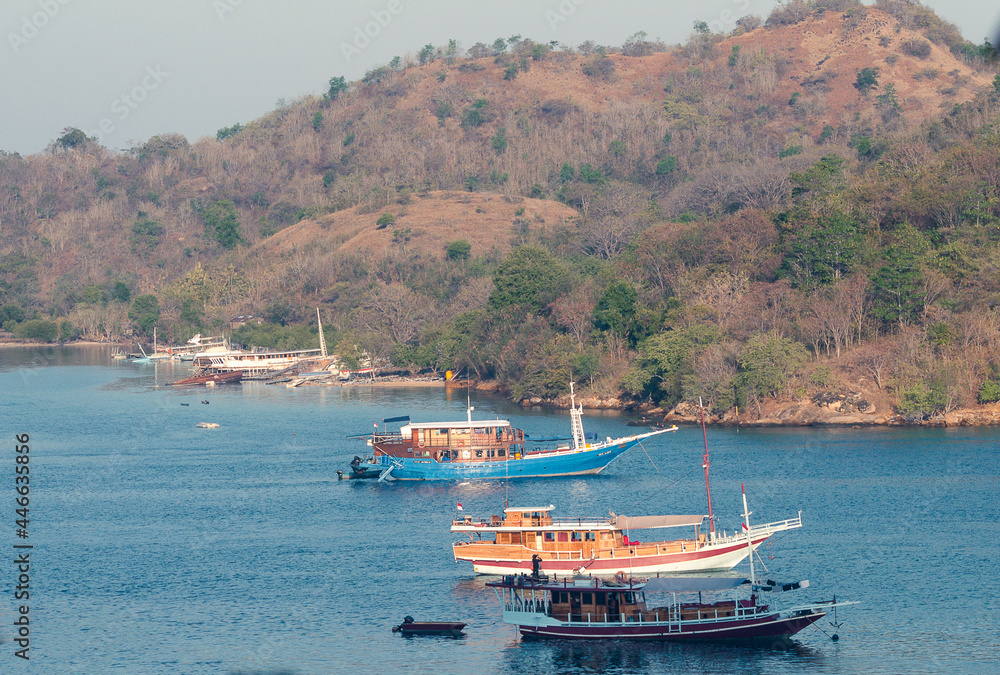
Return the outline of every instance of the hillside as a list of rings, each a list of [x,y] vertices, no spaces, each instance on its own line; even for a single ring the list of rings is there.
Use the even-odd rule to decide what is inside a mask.
[[[0,323],[20,336],[115,339],[126,326],[179,338],[224,327],[235,314],[261,314],[272,324],[237,336],[259,345],[311,340],[304,326],[319,306],[339,348],[364,351],[400,368],[460,369],[496,382],[519,399],[560,395],[570,377],[586,382],[593,395],[668,405],[701,395],[720,411],[752,403],[763,417],[765,400],[828,391],[865,397],[880,408],[925,415],[991,398],[1000,363],[994,307],[999,303],[997,226],[1000,206],[996,133],[1000,91],[994,51],[962,41],[953,28],[916,3],[882,0],[872,9],[847,0],[795,1],[780,6],[766,21],[746,16],[728,36],[698,26],[686,45],[669,48],[637,34],[621,47],[552,48],[518,36],[462,51],[453,44],[375,69],[353,84],[334,77],[324,97],[307,97],[196,143],[176,135],[160,135],[126,153],[114,155],[71,128],[37,156],[0,155]]]

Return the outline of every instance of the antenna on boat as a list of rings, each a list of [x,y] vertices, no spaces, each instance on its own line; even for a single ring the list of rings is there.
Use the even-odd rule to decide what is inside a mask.
[[[703,403],[701,397],[699,397],[699,406],[703,431],[705,452],[703,456],[703,467],[705,471],[705,477],[708,506],[708,512],[710,532],[710,538],[714,543],[716,536],[709,481],[709,474],[710,460],[707,441],[707,433]]]
[[[471,429],[472,422],[471,413],[474,409],[471,405],[471,398],[469,393],[467,391],[467,418],[470,425],[470,433]]]
[[[577,409],[575,402],[574,382],[570,381],[571,399],[571,406],[570,410],[571,418],[571,426],[573,441],[573,449],[578,450],[586,448],[586,440],[582,423],[582,402]]]
[[[744,526],[746,531],[749,553],[751,585],[755,584],[754,565],[754,555],[749,518],[750,513],[748,509],[745,491],[745,486],[741,483],[742,496],[744,508]]]

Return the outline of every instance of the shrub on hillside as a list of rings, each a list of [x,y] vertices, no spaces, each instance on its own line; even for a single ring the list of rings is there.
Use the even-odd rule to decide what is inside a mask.
[[[787,25],[792,25],[800,22],[807,18],[812,11],[809,3],[804,0],[786,0],[777,6],[770,14],[765,22],[765,27],[772,28]]]
[[[599,55],[594,58],[583,65],[582,70],[586,76],[596,80],[607,82],[613,82],[616,78],[616,67],[613,61],[604,55]]]
[[[550,99],[542,103],[538,109],[538,115],[547,121],[556,122],[560,122],[569,114],[578,110],[577,106],[569,101],[563,100]]]
[[[922,59],[929,57],[931,53],[931,45],[927,40],[912,39],[901,43],[900,50],[905,54]]]

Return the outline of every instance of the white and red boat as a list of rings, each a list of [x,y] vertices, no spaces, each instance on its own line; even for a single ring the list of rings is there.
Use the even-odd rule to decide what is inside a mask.
[[[838,607],[856,603],[832,600],[795,605],[786,609],[773,608],[763,597],[778,592],[809,588],[808,580],[785,584],[769,581],[755,581],[752,554],[750,560],[750,579],[725,577],[659,577],[646,580],[627,578],[609,580],[596,577],[568,577],[550,580],[541,574],[505,576],[501,581],[485,584],[494,589],[503,609],[503,622],[516,626],[523,638],[660,640],[681,641],[726,641],[749,642],[787,638],[819,620]],[[729,598],[705,601],[702,596],[706,594],[731,593]],[[660,602],[647,602],[646,592],[667,594]],[[745,532],[751,531],[744,493]],[[748,552],[752,546],[752,540],[746,535],[743,545]],[[749,588],[749,598],[740,597],[740,588]]]
[[[581,573],[593,575],[684,573],[731,569],[749,554],[746,534],[715,532],[710,526],[701,531],[706,521],[710,522],[708,515],[687,515],[630,517],[618,515],[605,518],[554,518],[551,507],[505,508],[503,518],[496,516],[490,519],[461,518],[452,522],[451,531],[468,535],[469,540],[453,543],[455,561],[472,562],[474,571],[481,574],[514,574],[534,571],[539,573],[566,575]],[[775,533],[801,527],[801,514],[794,518],[753,527],[748,535],[755,549]],[[693,525],[694,537],[657,541],[638,541],[635,531],[659,528],[673,528]]]
[[[801,527],[801,512],[794,518],[755,526],[748,531],[717,532],[714,521],[709,483],[709,458],[706,433],[704,461],[708,514],[628,517],[614,514],[605,518],[553,518],[554,506],[515,508],[505,508],[503,517],[495,515],[488,519],[464,517],[452,521],[451,532],[466,534],[470,540],[452,543],[455,561],[471,562],[476,573],[506,575],[527,572],[564,575],[578,573],[593,575],[684,573],[730,570],[775,533]],[[693,537],[654,541],[640,541],[636,530],[694,527]]]

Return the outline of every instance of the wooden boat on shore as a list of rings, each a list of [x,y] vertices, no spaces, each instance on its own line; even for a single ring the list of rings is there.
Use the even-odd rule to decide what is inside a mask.
[[[749,579],[722,577],[658,577],[643,581],[621,577],[611,581],[595,577],[568,577],[550,580],[544,575],[507,575],[500,581],[485,584],[493,588],[502,606],[504,622],[516,626],[523,638],[660,640],[683,641],[731,641],[740,642],[771,641],[795,634],[824,617],[832,609],[855,603],[832,600],[802,604],[783,609],[772,608],[764,599],[765,594],[809,588],[808,580],[786,584],[755,580],[752,554]],[[661,592],[670,594],[668,601],[655,605],[647,602],[647,593]],[[703,602],[702,593],[734,592],[732,598]],[[746,532],[751,531],[744,495],[744,519]],[[749,598],[740,598],[736,590],[749,587]],[[752,549],[752,540],[747,535],[744,546]]]
[[[355,457],[351,464],[352,477],[405,480],[442,480],[497,479],[598,474],[629,449],[645,439],[678,429],[674,427],[593,443],[587,443],[582,424],[582,405],[577,409],[571,384],[571,443],[553,448],[526,449],[524,431],[513,427],[508,420],[473,420],[471,404],[467,410],[467,421],[412,423],[407,416],[384,419],[384,424],[405,422],[398,431],[379,430],[377,422],[373,433],[348,437],[365,440],[373,453],[367,457]]]
[[[191,377],[169,383],[174,386],[193,385],[213,385],[240,382],[243,376],[243,371],[229,371],[231,372],[207,373],[197,374]]]

